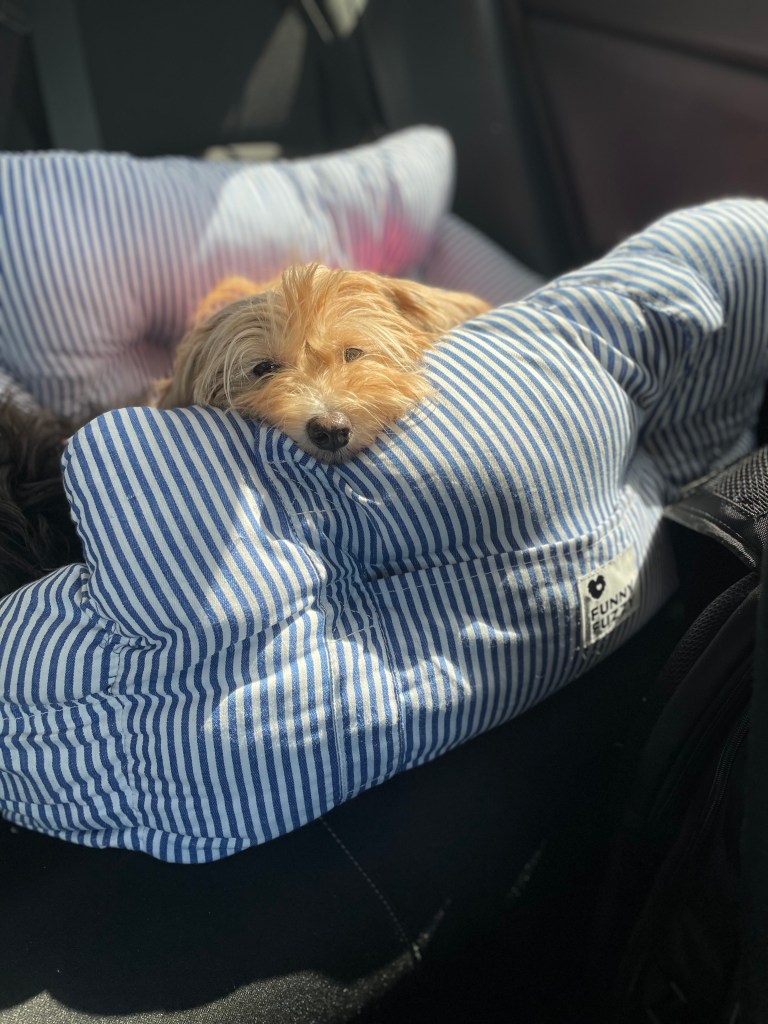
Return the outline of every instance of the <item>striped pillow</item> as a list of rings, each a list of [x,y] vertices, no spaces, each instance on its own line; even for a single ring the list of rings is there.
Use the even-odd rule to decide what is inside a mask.
[[[646,621],[674,586],[661,509],[680,485],[748,451],[767,370],[768,205],[732,201],[668,217],[595,264],[455,330],[430,356],[429,370],[440,397],[346,466],[321,465],[279,432],[216,410],[123,409],[100,417],[74,436],[65,454],[65,478],[88,564],[65,568],[5,599],[0,613],[0,808],[14,822],[84,844],[126,847],[178,862],[211,861],[289,831],[401,770],[432,759],[459,743],[516,715],[572,680]]]
[[[449,136],[440,129],[415,127],[371,145],[319,158],[251,165],[174,158],[141,160],[124,155],[53,153],[0,155],[0,371],[31,390],[40,404],[72,416],[138,399],[150,379],[167,374],[174,345],[186,328],[190,311],[221,277],[234,272],[256,280],[267,280],[291,262],[318,261],[407,277],[423,260],[439,220],[450,204],[455,160]]]

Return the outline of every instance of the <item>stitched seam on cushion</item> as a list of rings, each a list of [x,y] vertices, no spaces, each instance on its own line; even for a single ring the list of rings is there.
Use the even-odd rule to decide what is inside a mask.
[[[116,626],[109,624],[102,625],[98,624],[92,627],[104,634],[98,642],[98,647],[108,652],[109,659],[109,667],[106,679],[106,686],[97,690],[81,694],[71,700],[65,701],[47,702],[44,708],[40,706],[34,715],[37,720],[46,720],[52,714],[64,711],[110,699],[113,695],[112,687],[116,673],[112,668],[112,652],[109,648],[117,648],[121,651],[120,641],[125,639],[115,632]],[[13,704],[7,713],[18,723],[26,721],[31,717],[29,713],[19,713],[15,708],[19,705]],[[140,644],[131,644],[129,640],[124,646],[140,647]]]
[[[519,551],[503,551],[475,559],[469,559],[406,570],[387,576],[367,578],[368,592],[377,609],[380,622],[384,617],[381,609],[378,589],[395,594],[400,577],[412,577],[420,573],[459,570],[475,561],[480,561],[490,558],[511,558],[514,563],[530,570],[537,564],[546,570],[559,555],[566,557],[569,562],[575,566],[579,552],[586,554],[600,543],[609,543],[612,537],[624,527],[626,515],[629,505],[629,497],[625,489],[620,491],[613,512],[598,524],[588,533],[567,541],[559,541],[544,547],[523,549]],[[402,674],[393,667],[396,663],[392,646],[393,641],[386,630],[381,629],[381,634],[389,663],[389,669],[394,681],[393,691],[397,702],[397,727],[400,746],[395,763],[395,774],[407,767],[412,767],[414,763],[411,759],[413,751],[406,750],[406,741],[404,721]],[[574,665],[587,656],[580,643],[579,609],[577,604],[573,618],[575,624]],[[498,566],[487,570],[485,576],[491,576],[498,572]]]
[[[320,818],[322,824],[373,892],[384,908],[394,927],[397,937],[406,945],[415,961],[421,960],[421,956],[418,945],[410,940],[404,927],[391,904],[367,872],[334,830],[328,823],[325,818]]]
[[[115,749],[127,794],[127,805],[133,816],[132,827],[140,827],[139,802],[138,788],[133,782],[129,769],[128,756],[125,744],[128,706],[125,694],[115,693],[113,687],[120,675],[127,646],[116,643],[110,653],[109,691],[111,696],[118,701],[119,711],[116,717],[116,724]]]
[[[629,498],[624,488],[618,494],[613,511],[590,530],[577,536],[534,547],[515,549],[508,548],[453,560],[418,566],[405,566],[401,571],[372,576],[367,575],[367,582],[388,588],[388,581],[395,580],[399,577],[424,572],[459,569],[476,562],[498,558],[508,558],[516,565],[531,567],[537,564],[546,564],[559,555],[572,559],[578,552],[591,550],[594,544],[611,536],[620,525],[629,505]]]
[[[382,640],[382,645],[386,653],[388,674],[392,682],[392,691],[396,702],[397,714],[396,724],[398,740],[398,749],[393,760],[393,774],[398,772],[405,766],[406,740],[404,722],[404,710],[402,702],[403,693],[401,673],[395,669],[395,662],[393,646],[393,638],[389,635],[389,631],[382,627],[384,616],[376,589],[372,585],[375,581],[368,579],[361,564],[361,583],[365,585],[369,599],[376,608],[378,620],[378,633]]]
[[[335,739],[337,772],[339,792],[336,794],[340,802],[354,794],[347,781],[347,764],[343,765],[344,734],[337,708],[343,697],[343,686],[341,668],[336,648],[336,640],[333,635],[333,623],[334,613],[327,600],[327,587],[319,587],[317,597],[318,605],[323,611],[323,627],[322,634],[331,671],[331,678],[334,683],[329,709]],[[338,702],[332,698],[339,697]],[[321,558],[315,551],[316,557]]]
[[[324,643],[328,658],[329,667],[337,683],[333,689],[328,712],[335,742],[335,760],[337,787],[332,787],[334,806],[354,794],[350,791],[346,781],[346,763],[343,763],[344,733],[337,711],[337,701],[333,699],[337,694],[341,697],[341,671],[331,627],[332,614],[326,599],[326,587],[320,587],[317,592],[317,602],[323,613],[323,630],[318,632],[318,641]],[[300,550],[306,551],[309,557],[323,564],[322,555],[310,544],[303,528],[305,520],[301,517],[286,503],[282,486],[273,485],[272,492],[276,507],[281,511],[284,522],[291,539]],[[309,481],[305,481],[308,487],[313,493],[318,493]],[[329,745],[327,741],[324,745],[327,749]]]

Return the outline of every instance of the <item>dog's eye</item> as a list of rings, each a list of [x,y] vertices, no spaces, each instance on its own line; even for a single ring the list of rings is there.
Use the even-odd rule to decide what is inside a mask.
[[[253,375],[258,378],[274,373],[280,369],[280,364],[277,363],[271,360],[265,360],[255,365],[251,371]]]
[[[344,361],[348,363],[353,361],[361,357],[364,353],[362,349],[358,348],[348,348],[344,350]]]

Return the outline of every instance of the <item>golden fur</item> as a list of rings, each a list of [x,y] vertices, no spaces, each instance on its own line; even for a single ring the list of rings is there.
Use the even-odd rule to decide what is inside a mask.
[[[446,291],[373,273],[335,270],[316,264],[291,266],[279,278],[260,286],[243,278],[225,278],[198,306],[192,327],[179,344],[172,377],[158,385],[160,408],[200,404],[233,409],[245,416],[261,419],[283,430],[311,455],[328,462],[341,462],[371,444],[380,433],[431,392],[419,366],[424,352],[447,330],[489,308],[487,303],[471,294]]]

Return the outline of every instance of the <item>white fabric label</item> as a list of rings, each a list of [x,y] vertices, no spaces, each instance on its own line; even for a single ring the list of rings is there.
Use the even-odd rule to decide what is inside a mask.
[[[638,569],[633,548],[629,547],[609,562],[597,567],[588,574],[579,578],[578,583],[581,613],[581,644],[584,649],[607,635],[635,611],[637,604]]]

